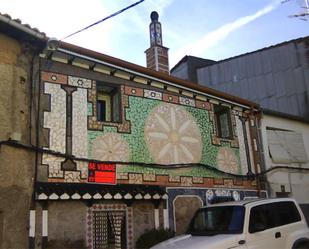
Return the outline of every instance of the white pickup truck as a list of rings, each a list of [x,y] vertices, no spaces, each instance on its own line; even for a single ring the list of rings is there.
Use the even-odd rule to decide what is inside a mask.
[[[229,202],[207,206],[199,209],[193,218],[186,234],[172,238],[156,245],[151,249],[235,249],[309,249],[309,229],[303,214],[299,206],[295,200],[288,198],[278,198],[274,199],[265,199],[249,200],[237,202]]]

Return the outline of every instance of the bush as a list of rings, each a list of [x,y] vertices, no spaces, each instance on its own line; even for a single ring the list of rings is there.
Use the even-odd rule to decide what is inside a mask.
[[[159,230],[153,229],[149,231],[147,231],[139,237],[136,243],[136,249],[147,249],[161,242],[170,238],[174,237],[174,233],[172,230],[162,229]]]

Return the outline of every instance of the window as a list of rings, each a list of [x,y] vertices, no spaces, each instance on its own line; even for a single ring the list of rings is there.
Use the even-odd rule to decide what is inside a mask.
[[[97,120],[103,122],[120,122],[120,94],[119,87],[110,86],[110,85],[101,82],[97,82]]]
[[[260,205],[252,208],[250,214],[249,228],[249,232],[252,233],[272,228],[292,223],[300,221],[301,219],[300,215],[294,203],[286,201],[287,202],[277,202],[269,204]]]
[[[233,138],[232,127],[231,123],[230,110],[228,107],[222,106],[215,106],[214,111],[216,120],[218,137],[222,138],[231,139]]]
[[[199,209],[192,220],[190,227],[187,232],[188,233],[194,235],[200,236],[204,235],[229,234],[237,234],[242,233],[243,229],[244,217],[245,209],[241,206],[223,206],[221,207],[212,207]]]
[[[267,141],[268,141],[270,157],[274,163],[304,163],[308,161],[308,159],[304,145],[302,134],[296,132],[283,130],[267,127]]]

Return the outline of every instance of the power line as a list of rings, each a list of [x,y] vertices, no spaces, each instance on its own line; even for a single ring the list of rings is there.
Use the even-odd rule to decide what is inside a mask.
[[[105,21],[106,20],[111,18],[129,9],[143,2],[145,0],[141,0],[139,1],[134,3],[114,13],[94,23],[90,25],[85,27],[85,28],[79,30],[61,39],[62,40],[63,40],[72,36],[85,30],[89,29],[89,28],[94,26],[100,23]]]
[[[40,148],[32,145],[28,145],[24,144],[11,140],[5,141],[0,141],[0,150],[2,145],[13,147],[30,151],[35,152],[44,153],[65,159],[69,159],[77,161],[86,162],[104,163],[109,164],[129,165],[159,169],[169,170],[186,168],[197,167],[205,168],[214,172],[225,175],[229,177],[232,177],[246,179],[250,178],[251,179],[256,179],[273,171],[278,170],[291,170],[303,172],[309,172],[309,168],[305,168],[286,166],[275,166],[270,168],[266,170],[255,174],[249,175],[245,175],[235,174],[223,171],[219,169],[209,165],[200,163],[172,164],[159,164],[153,163],[133,162],[111,161],[104,161],[92,159],[77,157],[70,155],[65,154],[48,149]]]

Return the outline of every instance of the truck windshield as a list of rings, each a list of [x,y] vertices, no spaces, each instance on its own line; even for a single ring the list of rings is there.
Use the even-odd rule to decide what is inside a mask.
[[[192,220],[187,233],[194,235],[208,235],[206,236],[221,234],[237,234],[242,233],[243,229],[244,218],[245,208],[241,206],[218,206],[214,207],[211,207],[199,209],[196,213]]]

